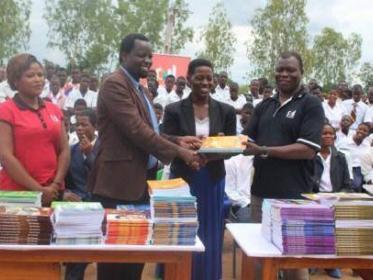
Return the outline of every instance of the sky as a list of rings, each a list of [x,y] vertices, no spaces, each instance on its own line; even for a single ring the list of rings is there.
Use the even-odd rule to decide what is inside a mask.
[[[363,38],[361,63],[368,61],[373,62],[373,50],[370,49],[373,44],[373,33],[371,29],[373,25],[373,19],[371,11],[373,10],[373,1],[369,0],[307,0],[306,12],[309,19],[308,30],[312,40],[314,36],[318,34],[326,26],[333,28],[347,37],[353,32],[359,33]],[[230,70],[230,77],[241,84],[246,82],[246,74],[250,69],[251,66],[246,54],[246,47],[245,42],[251,39],[251,30],[250,21],[253,17],[256,9],[264,7],[267,1],[263,0],[223,0],[229,18],[232,24],[237,41],[235,46],[234,63]],[[31,35],[28,51],[37,56],[40,60],[46,59],[65,66],[65,59],[62,53],[56,49],[47,48],[48,38],[47,39],[48,27],[46,22],[43,18],[44,0],[32,0],[32,12],[30,18]],[[209,15],[213,6],[219,1],[215,0],[187,0],[190,9],[192,13],[186,24],[194,28],[195,34],[194,41],[187,44],[180,54],[194,57],[197,52],[203,49],[203,43],[200,42],[199,35],[202,29],[208,22]]]

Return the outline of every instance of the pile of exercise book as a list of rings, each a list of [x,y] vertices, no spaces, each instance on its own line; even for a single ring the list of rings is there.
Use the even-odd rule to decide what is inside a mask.
[[[42,194],[41,192],[31,191],[0,191],[0,205],[9,205],[26,206],[30,206],[41,207],[41,202]]]
[[[51,243],[51,240],[53,229],[50,218],[51,212],[51,208],[43,208],[27,206],[0,205],[0,244],[34,244],[47,245]]]
[[[191,195],[189,185],[181,178],[161,181],[148,181],[150,200],[150,206],[151,218],[153,222],[153,231],[152,242],[153,244],[172,245],[191,245],[195,244],[198,227],[197,213],[196,198]]]
[[[340,201],[335,204],[336,232],[336,249],[338,255],[373,255],[373,201],[365,200],[352,200],[350,201]]]
[[[262,221],[262,232],[265,238],[270,241],[284,254],[291,255],[298,254],[302,255],[307,254],[335,254],[335,232],[334,211],[332,206],[319,204],[313,201],[306,200],[274,199],[265,199],[263,205],[262,212],[263,216]]]
[[[92,202],[52,202],[51,206],[54,211],[52,217],[54,232],[54,238],[55,244],[73,245],[78,244],[82,245],[87,244],[101,244],[103,241],[103,224],[105,211],[100,203]]]
[[[150,218],[150,210],[149,205],[120,205],[115,209],[106,209],[106,221],[107,227],[105,244],[118,244],[141,245],[146,245],[151,243],[152,233],[152,222]]]

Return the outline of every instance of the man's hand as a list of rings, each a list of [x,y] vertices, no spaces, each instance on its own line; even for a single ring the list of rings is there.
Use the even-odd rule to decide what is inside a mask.
[[[79,196],[74,193],[70,191],[65,191],[63,197],[63,201],[78,202],[82,201],[81,200],[81,198]]]
[[[252,155],[256,156],[259,155],[263,155],[267,153],[268,152],[267,148],[262,146],[258,146],[258,145],[252,142],[242,142],[242,144],[246,146],[246,148],[243,152],[244,155]]]
[[[180,147],[179,152],[179,156],[188,166],[194,170],[199,170],[200,168],[200,158],[197,152],[193,151]]]
[[[84,134],[81,139],[79,144],[80,146],[81,151],[87,156],[88,155],[89,155],[93,148],[93,146],[86,136]]]
[[[177,144],[182,147],[188,149],[194,150],[198,150],[201,147],[203,138],[202,137],[192,136],[181,136],[177,138]]]

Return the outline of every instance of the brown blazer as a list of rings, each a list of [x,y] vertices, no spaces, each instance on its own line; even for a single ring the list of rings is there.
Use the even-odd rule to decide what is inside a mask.
[[[153,130],[148,112],[132,83],[122,70],[118,69],[105,80],[99,92],[97,106],[97,126],[101,143],[96,160],[89,179],[88,188],[91,193],[110,198],[127,201],[136,201],[142,197],[147,188],[146,179],[147,163],[149,154],[152,154],[164,163],[169,163],[177,154],[178,146],[160,136]]]

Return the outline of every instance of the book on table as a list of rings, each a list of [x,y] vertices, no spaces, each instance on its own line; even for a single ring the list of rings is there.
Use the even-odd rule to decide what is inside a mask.
[[[42,192],[32,191],[0,191],[0,205],[29,206],[41,207]]]

